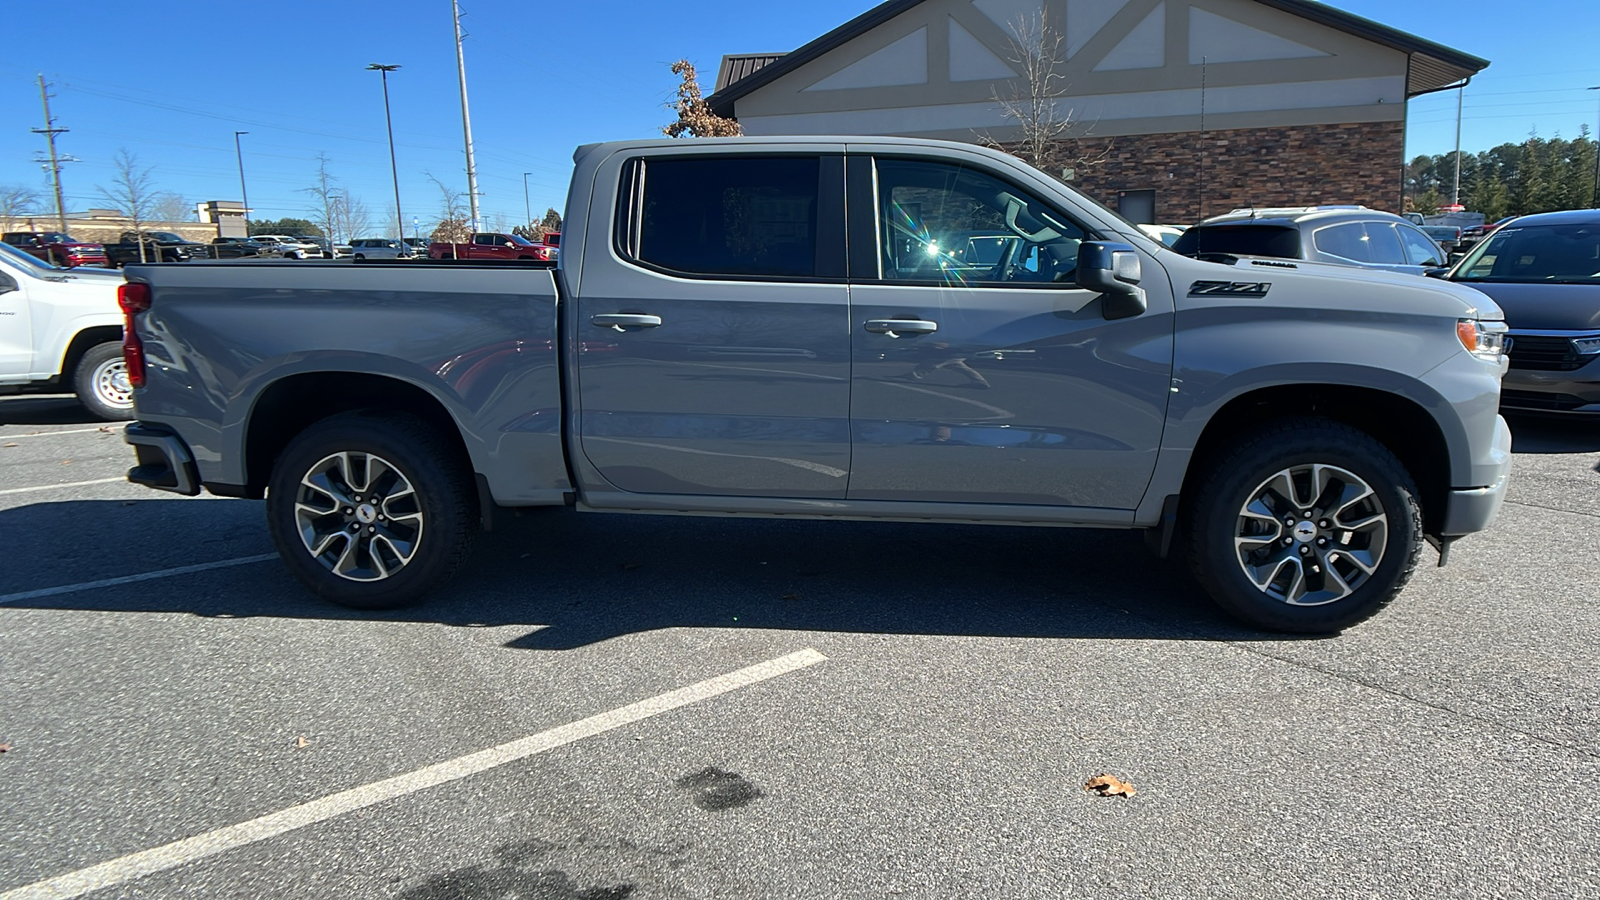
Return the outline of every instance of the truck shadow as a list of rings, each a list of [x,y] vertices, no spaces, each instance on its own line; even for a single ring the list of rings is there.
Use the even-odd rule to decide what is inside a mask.
[[[406,610],[357,613],[312,598],[275,560],[6,603],[3,608],[182,613],[204,616],[431,622],[454,627],[525,626],[530,630],[505,645],[529,650],[564,651],[632,633],[672,628],[768,629],[829,632],[1072,639],[1281,639],[1237,626],[1217,612],[1182,568],[1151,557],[1137,533],[1067,529],[581,514],[544,509],[516,519],[482,540],[460,573],[426,602]],[[17,558],[38,560],[0,579],[0,595],[268,552],[259,502],[160,500],[41,503],[0,512],[0,534],[26,535]],[[90,573],[50,559],[48,549],[81,541],[84,522],[126,538]]]
[[[103,425],[107,423],[92,414],[69,395],[57,396],[22,396],[0,397],[0,425]]]
[[[1513,437],[1513,451],[1519,453],[1550,454],[1586,453],[1600,451],[1600,417],[1592,418],[1518,413],[1506,415]]]

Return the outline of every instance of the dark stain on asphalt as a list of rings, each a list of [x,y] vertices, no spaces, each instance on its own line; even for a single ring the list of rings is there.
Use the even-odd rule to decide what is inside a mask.
[[[624,900],[633,894],[633,884],[580,888],[567,873],[557,870],[528,871],[511,866],[489,869],[482,866],[471,866],[432,877],[422,884],[400,895],[398,900]]]
[[[700,771],[684,776],[676,781],[676,786],[691,792],[694,805],[709,811],[721,811],[745,806],[763,795],[759,788],[737,773],[724,771],[714,767],[708,767]]]

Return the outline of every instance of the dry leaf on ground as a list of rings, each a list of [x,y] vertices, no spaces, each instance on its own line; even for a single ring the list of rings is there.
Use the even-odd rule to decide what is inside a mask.
[[[0,742],[0,754],[2,754],[10,751],[13,749],[13,745],[9,743]]]
[[[104,433],[112,433],[114,429],[113,426],[103,426],[98,429],[99,432]]]
[[[13,448],[18,446],[18,444],[14,442],[8,442],[0,446],[7,448]]]
[[[309,746],[309,743],[303,735],[299,735],[296,740],[296,746],[299,748],[305,748]]]
[[[1093,791],[1102,796],[1119,796],[1130,797],[1137,793],[1134,786],[1108,773],[1104,773],[1089,780],[1083,787],[1087,790]]]

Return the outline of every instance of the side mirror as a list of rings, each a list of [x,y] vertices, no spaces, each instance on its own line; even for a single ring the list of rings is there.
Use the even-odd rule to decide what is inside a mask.
[[[18,283],[6,274],[0,272],[0,294],[6,294],[18,290]]]
[[[1422,274],[1427,277],[1443,279],[1451,269],[1443,267],[1433,267],[1424,269]]]
[[[1075,277],[1079,286],[1102,293],[1102,316],[1109,321],[1140,315],[1148,309],[1148,302],[1145,292],[1138,285],[1142,278],[1141,261],[1133,245],[1111,242],[1085,242],[1080,246]]]

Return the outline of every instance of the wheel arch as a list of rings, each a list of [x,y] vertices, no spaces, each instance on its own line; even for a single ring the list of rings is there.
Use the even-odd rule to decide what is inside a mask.
[[[58,373],[61,384],[68,384],[74,376],[78,365],[85,354],[94,347],[109,343],[121,343],[123,339],[123,328],[118,325],[89,326],[77,332],[64,351]]]
[[[1437,419],[1424,405],[1411,397],[1379,388],[1336,383],[1283,384],[1255,389],[1231,398],[1209,418],[1196,443],[1185,474],[1180,498],[1191,496],[1198,479],[1222,458],[1235,437],[1247,429],[1275,420],[1299,416],[1320,417],[1345,424],[1373,437],[1395,454],[1417,485],[1426,534],[1438,534],[1452,484],[1450,441]]]
[[[463,437],[459,422],[442,400],[423,387],[393,375],[348,371],[301,372],[278,379],[263,389],[255,399],[244,422],[242,442],[245,496],[258,499],[263,497],[275,460],[292,439],[313,423],[341,413],[359,411],[405,413],[421,419],[444,435],[448,444],[459,453],[461,461],[476,472],[473,457]]]

